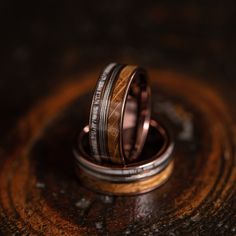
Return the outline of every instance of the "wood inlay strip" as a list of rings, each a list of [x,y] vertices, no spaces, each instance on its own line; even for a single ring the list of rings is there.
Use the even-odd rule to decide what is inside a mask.
[[[108,149],[111,161],[117,163],[124,163],[124,157],[122,156],[120,144],[120,124],[122,116],[122,106],[124,102],[125,104],[125,95],[128,88],[128,85],[130,81],[131,76],[134,72],[137,67],[138,66],[127,66],[122,69],[122,70],[119,75],[119,77],[116,83],[113,91],[111,96],[110,105],[108,113],[107,129],[108,137]]]

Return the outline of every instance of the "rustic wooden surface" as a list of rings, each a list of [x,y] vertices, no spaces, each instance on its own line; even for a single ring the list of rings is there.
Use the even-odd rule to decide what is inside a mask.
[[[74,167],[72,151],[74,141],[77,131],[81,130],[88,119],[91,89],[95,83],[94,79],[98,73],[86,73],[77,80],[64,85],[36,105],[32,109],[26,116],[19,120],[18,124],[11,136],[15,140],[8,150],[2,151],[2,162],[0,176],[1,218],[0,228],[4,231],[9,231],[21,234],[72,235],[117,235],[126,234],[139,235],[160,233],[165,234],[187,234],[191,232],[202,233],[235,233],[235,187],[236,173],[235,158],[234,121],[230,109],[220,97],[218,93],[206,85],[185,75],[167,71],[150,70],[154,92],[153,117],[158,118],[165,122],[174,130],[176,142],[175,157],[175,168],[171,178],[165,185],[156,190],[149,193],[134,197],[112,197],[94,193],[83,187],[76,179],[74,172]]]
[[[0,127],[0,235],[236,235],[236,206],[235,125],[236,114],[235,105],[236,94],[235,69],[235,2],[230,0],[222,2],[209,1],[205,2],[147,1],[142,2],[120,1],[113,2],[101,0],[92,5],[78,1],[62,2],[41,2],[36,4],[30,1],[10,1],[1,4],[2,27],[0,97],[1,118]],[[139,64],[149,68],[154,97],[153,116],[165,122],[174,131],[176,142],[175,155],[176,159],[175,168],[170,180],[160,188],[152,192],[134,197],[113,197],[96,194],[83,187],[75,178],[72,151],[75,135],[88,121],[89,103],[99,70],[110,61]]]

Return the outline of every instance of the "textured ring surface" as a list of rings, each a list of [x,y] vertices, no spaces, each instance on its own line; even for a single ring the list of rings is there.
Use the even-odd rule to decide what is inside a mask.
[[[90,117],[89,121],[90,131],[89,136],[92,153],[95,158],[99,160],[100,160],[100,153],[98,143],[98,131],[99,119],[100,105],[102,97],[102,94],[104,90],[109,75],[116,64],[114,63],[110,63],[104,70],[100,76],[97,82],[96,88],[94,93],[91,106]]]
[[[89,135],[89,140],[91,148],[91,154],[97,161],[108,160],[114,163],[125,164],[137,159],[141,152],[145,141],[149,126],[150,118],[150,89],[148,85],[148,80],[146,72],[142,69],[136,66],[128,65],[121,65],[112,63],[105,68],[98,81],[94,94],[91,107],[89,125],[90,132]],[[125,126],[130,126],[130,132],[129,142],[123,140],[124,136],[123,131]]]
[[[160,185],[170,174],[173,166],[172,155],[174,144],[167,130],[161,126],[156,122],[152,120],[150,124],[151,130],[154,130],[163,139],[161,147],[151,156],[146,156],[141,160],[123,167],[122,165],[114,164],[99,164],[95,162],[91,156],[89,149],[88,140],[89,127],[87,125],[80,134],[78,139],[76,148],[74,152],[76,160],[77,175],[85,184],[96,190],[106,192],[108,192],[107,186],[110,186],[110,193],[117,194],[119,190],[118,185],[120,188],[120,194],[141,193],[152,189]],[[137,190],[138,185],[140,189],[137,193]],[[127,190],[131,188],[129,193]],[[112,191],[115,187],[115,192]]]

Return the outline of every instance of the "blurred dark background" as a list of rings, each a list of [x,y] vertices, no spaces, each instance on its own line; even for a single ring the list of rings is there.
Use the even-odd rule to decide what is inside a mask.
[[[0,5],[1,29],[1,75],[0,83],[1,133],[3,138],[19,116],[24,114],[35,102],[43,97],[64,80],[73,75],[107,63],[113,61],[136,63],[149,67],[154,67],[180,71],[203,78],[215,86],[226,87],[229,92],[234,93],[236,86],[235,80],[236,72],[236,49],[235,45],[236,39],[236,5],[235,0],[218,1],[214,0],[182,1],[169,0],[163,1],[129,1],[125,0],[113,1],[104,0],[96,1],[27,1],[1,1]]]

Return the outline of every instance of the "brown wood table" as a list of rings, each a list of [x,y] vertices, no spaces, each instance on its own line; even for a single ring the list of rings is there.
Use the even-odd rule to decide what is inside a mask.
[[[1,124],[0,151],[0,234],[7,235],[236,235],[236,229],[236,141],[235,127],[236,115],[235,102],[236,98],[235,67],[235,5],[233,1],[226,1],[221,4],[213,1],[194,3],[156,2],[148,1],[135,3],[122,1],[117,1],[113,4],[108,1],[97,2],[92,5],[78,1],[47,3],[33,3],[27,1],[3,4],[2,15],[6,23],[3,32],[0,89]],[[153,96],[152,117],[166,123],[173,131],[176,144],[174,172],[168,182],[152,192],[132,197],[116,197],[94,193],[80,183],[76,178],[74,170],[74,159],[72,151],[77,133],[87,124],[92,92],[99,73],[103,66],[110,61],[140,64],[147,68],[151,79]]]

